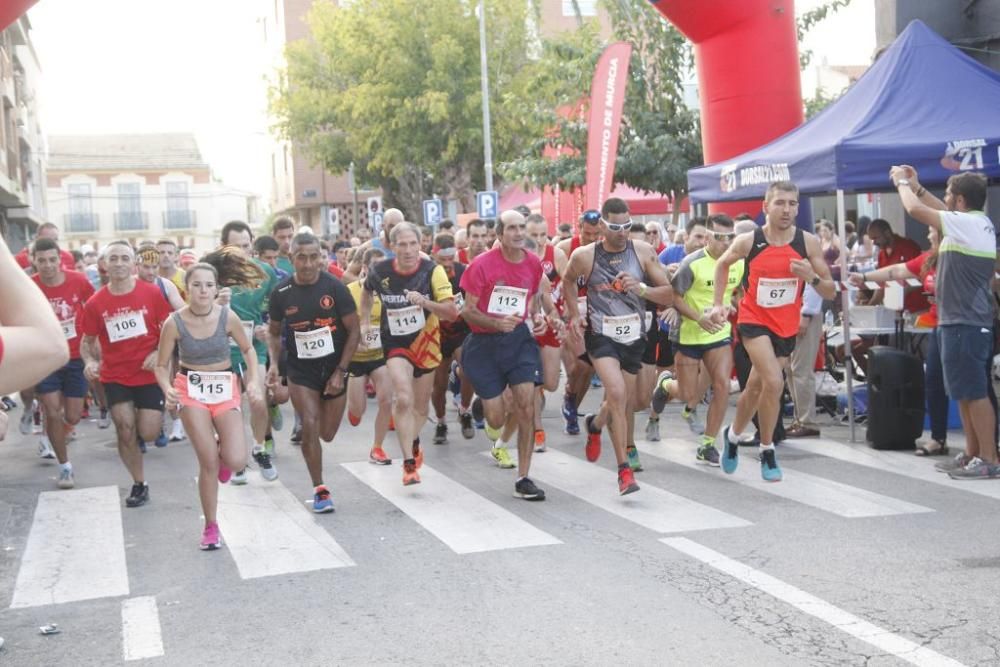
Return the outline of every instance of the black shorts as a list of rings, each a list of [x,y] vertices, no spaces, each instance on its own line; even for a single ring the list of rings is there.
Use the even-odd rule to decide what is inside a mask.
[[[728,337],[722,340],[707,344],[687,345],[678,343],[677,348],[677,352],[689,358],[694,359],[701,360],[706,352],[715,348],[732,346],[732,338]]]
[[[154,383],[145,385],[131,386],[115,383],[102,383],[104,388],[107,402],[109,407],[119,403],[132,402],[136,409],[154,410],[162,412],[164,408],[164,396],[158,384]]]
[[[585,345],[589,356],[593,359],[612,357],[618,360],[622,371],[634,375],[638,373],[641,368],[642,359],[646,344],[646,340],[642,337],[628,344],[619,343],[601,334],[594,333],[588,330],[585,334]]]
[[[762,336],[768,336],[771,341],[775,356],[776,358],[789,357],[795,348],[796,336],[786,337],[777,336],[773,331],[764,326],[752,324],[738,324],[738,331],[741,339],[745,339],[754,338]]]
[[[466,340],[468,333],[457,336],[441,337],[441,349],[442,359],[448,359],[452,357],[455,351],[459,349]]]
[[[344,395],[347,383],[345,381],[343,390],[334,396],[324,393],[326,385],[335,372],[340,372],[337,368],[341,359],[341,354],[334,354],[324,358],[299,361],[288,357],[286,364],[287,368],[287,378],[289,383],[305,387],[319,392],[323,400],[332,400]]]
[[[374,360],[358,361],[352,361],[348,366],[348,372],[353,377],[363,377],[369,375],[378,369],[385,366],[387,360],[383,357]]]

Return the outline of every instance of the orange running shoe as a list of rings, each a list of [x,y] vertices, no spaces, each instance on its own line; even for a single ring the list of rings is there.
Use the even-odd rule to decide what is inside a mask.
[[[361,420],[361,417],[355,415],[348,411],[348,415],[349,423],[353,426],[358,426]]]
[[[546,447],[546,440],[545,431],[542,429],[536,429],[534,432],[534,452],[545,452],[547,448]]]
[[[416,464],[416,468],[418,469],[422,467],[424,461],[424,457],[422,449],[419,442],[419,438],[413,442],[413,453]]]
[[[419,484],[421,480],[417,471],[417,467],[415,463],[408,462],[404,462],[403,475],[403,485],[406,486],[415,484]]]
[[[370,463],[378,465],[389,465],[393,462],[387,455],[381,446],[375,446],[370,450],[369,461]]]
[[[588,461],[595,462],[599,459],[601,451],[601,430],[597,429],[593,427],[593,422],[595,415],[588,415],[584,418],[587,431],[587,440],[585,450],[585,454]]]
[[[390,416],[390,419],[388,429],[390,431],[395,431],[395,427],[394,420],[392,416]]]
[[[619,469],[618,474],[619,494],[624,495],[638,491],[640,489],[639,485],[635,482],[634,474],[630,467],[627,466],[623,469]]]

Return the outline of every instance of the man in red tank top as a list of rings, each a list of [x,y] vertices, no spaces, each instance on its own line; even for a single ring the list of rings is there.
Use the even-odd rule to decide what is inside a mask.
[[[737,469],[739,438],[755,413],[759,416],[761,473],[765,481],[781,481],[782,474],[776,460],[773,444],[773,432],[779,418],[780,395],[783,389],[783,370],[794,347],[799,324],[804,286],[809,282],[824,299],[833,299],[836,291],[817,236],[794,227],[798,210],[798,187],[790,181],[778,181],[769,186],[762,206],[767,220],[762,228],[739,236],[719,260],[716,267],[714,304],[710,315],[722,324],[730,308],[722,303],[729,267],[742,257],[746,259],[745,295],[740,304],[737,322],[739,334],[753,364],[746,388],[739,400],[733,423],[724,430],[721,466],[728,475]]]

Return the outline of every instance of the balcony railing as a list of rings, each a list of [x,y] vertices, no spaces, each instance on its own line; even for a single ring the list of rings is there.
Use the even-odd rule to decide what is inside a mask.
[[[186,230],[195,228],[197,223],[196,211],[192,210],[170,210],[163,212],[163,225],[165,230]]]
[[[144,231],[148,229],[148,214],[145,212],[119,212],[114,214],[114,225],[116,231]]]
[[[92,213],[69,213],[63,215],[64,223],[64,228],[68,234],[79,233],[91,233],[99,231],[99,215]]]

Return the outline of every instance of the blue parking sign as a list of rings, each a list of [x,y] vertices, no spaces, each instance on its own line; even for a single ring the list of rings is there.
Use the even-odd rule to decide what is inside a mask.
[[[436,226],[441,222],[443,215],[443,205],[440,199],[423,200],[424,224],[430,226]]]
[[[498,218],[498,212],[499,200],[497,191],[485,191],[481,192],[477,192],[477,213],[479,218],[484,219],[494,219]]]

